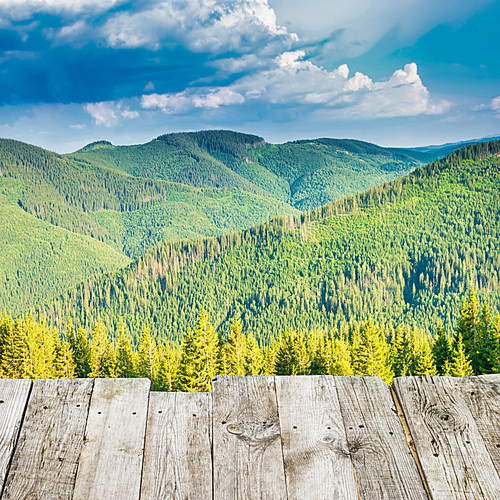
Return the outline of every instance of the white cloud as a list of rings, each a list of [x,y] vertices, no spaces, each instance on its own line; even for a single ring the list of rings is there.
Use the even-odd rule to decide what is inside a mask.
[[[125,3],[127,0],[2,0],[0,4],[0,13],[6,18],[15,21],[19,21],[28,19],[37,13],[46,13],[58,15],[81,15],[88,16],[106,12],[116,6]]]
[[[128,107],[124,107],[123,102],[107,101],[96,103],[89,103],[84,106],[84,110],[93,118],[96,125],[110,128],[118,124],[120,117],[127,119],[133,119],[139,117],[139,113],[136,111],[130,111]]]
[[[499,111],[500,113],[500,96],[498,96],[491,101],[490,108],[495,111]]]
[[[72,126],[71,124],[69,128],[74,129],[81,130],[87,127],[86,126],[85,124],[73,124]]]
[[[349,69],[347,65],[342,65],[334,71],[328,71],[304,59],[304,51],[286,52],[275,59],[273,67],[243,77],[226,87],[205,87],[191,88],[178,93],[144,95],[141,99],[141,106],[145,109],[160,109],[171,114],[185,114],[197,108],[209,109],[258,101],[265,105],[303,106],[304,113],[312,112],[329,113],[346,119],[355,118],[387,118],[403,116],[434,115],[446,113],[450,109],[451,103],[432,99],[427,89],[423,84],[418,74],[416,64],[407,64],[403,70],[396,70],[388,81],[373,82],[367,75],[357,73],[349,79]]]
[[[156,49],[169,42],[180,43],[191,51],[218,53],[239,50],[253,50],[256,44],[263,46],[273,38],[281,38],[283,42],[290,43],[298,38],[294,35],[289,35],[286,29],[277,25],[275,13],[269,6],[267,0],[162,0],[148,3],[144,9],[137,12],[120,12],[110,17],[99,30],[100,37],[104,38],[109,46],[127,48],[146,47],[152,49]]]

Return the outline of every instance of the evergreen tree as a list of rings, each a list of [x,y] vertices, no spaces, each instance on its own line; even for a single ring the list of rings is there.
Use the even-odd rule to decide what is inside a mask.
[[[225,343],[221,349],[224,367],[221,373],[232,376],[245,376],[247,373],[248,356],[246,338],[242,331],[242,323],[237,319],[235,319],[231,327],[231,331],[226,343]]]
[[[197,350],[195,344],[193,331],[189,328],[181,345],[181,350],[179,368],[177,373],[176,390],[182,392],[197,392],[199,383],[198,382],[199,375],[196,362],[197,356]]]
[[[151,334],[149,326],[145,326],[142,331],[138,348],[138,368],[137,370],[140,377],[150,378],[154,389],[157,385],[157,379],[160,366],[160,360],[158,354],[156,343]]]
[[[261,348],[259,346],[256,339],[253,334],[249,332],[246,338],[246,359],[245,376],[258,376],[262,374],[264,363],[264,355]]]
[[[458,328],[456,333],[452,340],[450,367],[450,375],[457,377],[465,377],[474,375],[471,360],[467,354],[465,344],[462,337],[462,331]]]
[[[134,354],[131,343],[128,337],[126,326],[122,318],[120,317],[118,329],[118,342],[115,350],[116,368],[116,376],[122,378],[126,378],[135,377],[137,369],[136,364],[136,357]]]
[[[470,360],[473,371],[476,375],[480,373],[479,364],[479,347],[480,343],[479,320],[479,310],[476,298],[475,291],[471,290],[468,297],[464,299],[461,309],[459,321],[457,328],[457,334],[459,333],[465,348],[465,353]]]
[[[391,359],[392,363],[392,368],[396,377],[402,377],[412,375],[414,370],[415,358],[415,341],[413,332],[407,327],[397,328],[395,334],[395,341],[393,346]]]
[[[83,327],[79,327],[77,331],[73,335],[68,338],[72,353],[73,353],[75,366],[75,376],[78,378],[84,378],[88,376],[91,371],[90,364],[90,344],[86,332]]]
[[[105,325],[102,320],[98,318],[95,325],[92,337],[92,341],[90,347],[90,368],[91,372],[87,376],[94,378],[111,378],[115,376],[115,362],[113,349],[108,338]]]
[[[304,375],[309,374],[310,360],[303,334],[298,331],[293,331],[291,332],[286,332],[282,335],[278,349],[275,369],[277,375]]]
[[[23,346],[22,329],[21,329],[18,321],[14,321],[10,316],[4,316],[2,320],[1,343],[2,347],[1,356],[1,374],[2,378],[19,378],[22,376],[23,354]]]
[[[493,321],[492,315],[486,300],[483,303],[479,316],[478,327],[479,346],[478,347],[479,369],[479,374],[489,374],[494,373],[494,362],[491,353],[495,352],[497,342],[494,335],[492,335]]]
[[[488,336],[487,342],[483,351],[483,355],[485,359],[483,366],[487,366],[489,371],[486,373],[500,373],[500,314],[498,314],[492,324]]]
[[[169,391],[174,391],[177,384],[177,374],[179,367],[179,362],[178,351],[168,342],[166,342],[161,361],[160,370],[158,380],[158,382],[162,389]]]
[[[428,339],[422,335],[417,335],[414,340],[414,349],[415,355],[414,366],[412,371],[412,375],[433,376],[437,375],[437,371],[430,344]]]
[[[376,327],[370,318],[361,331],[359,341],[352,352],[352,363],[354,375],[363,376],[378,376],[388,383],[392,381],[394,375],[388,362],[388,355],[386,347],[386,342],[380,329]]]
[[[446,376],[449,375],[451,355],[450,341],[442,323],[440,323],[432,346],[432,351],[438,375]]]
[[[211,391],[213,377],[217,376],[218,370],[218,362],[220,357],[218,336],[214,328],[209,319],[208,314],[204,309],[201,310],[194,336],[194,343],[196,352],[195,363],[195,367],[198,373],[197,386],[197,391]]]

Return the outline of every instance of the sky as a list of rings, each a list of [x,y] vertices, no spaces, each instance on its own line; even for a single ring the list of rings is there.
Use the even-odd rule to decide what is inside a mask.
[[[262,136],[269,142],[322,137],[360,139],[386,146],[412,147],[500,135],[500,0],[316,0],[0,0],[0,137],[13,138],[62,153],[74,151],[95,140],[108,140],[115,144],[144,143],[164,133],[210,129],[230,129]]]

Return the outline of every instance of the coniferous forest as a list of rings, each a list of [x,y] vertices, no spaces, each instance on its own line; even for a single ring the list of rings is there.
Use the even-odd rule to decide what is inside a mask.
[[[466,376],[500,372],[500,315],[493,316],[486,301],[479,303],[473,290],[464,299],[453,335],[449,337],[441,324],[435,332],[402,324],[394,329],[381,328],[371,320],[351,324],[342,329],[328,332],[320,330],[280,332],[265,345],[259,344],[252,333],[244,333],[241,319],[235,318],[227,332],[217,332],[205,310],[201,311],[195,324],[186,331],[181,344],[157,342],[146,325],[140,333],[137,347],[133,346],[125,323],[121,320],[112,336],[107,325],[98,317],[91,335],[81,327],[76,329],[70,317],[63,333],[34,320],[30,315],[13,319],[5,315],[0,318],[0,376],[5,378],[150,377],[154,389],[172,391],[210,391],[213,377],[217,375],[231,375],[236,376],[325,374],[339,376],[363,375],[380,377],[389,384],[395,376],[424,375]]]
[[[397,179],[305,212],[276,217],[244,231],[233,231],[207,239],[162,242],[121,270],[100,274],[14,318],[5,313],[0,318],[0,375],[4,377],[150,377],[156,390],[209,391],[214,375],[293,375],[300,374],[375,375],[389,382],[396,376],[433,374],[461,376],[500,372],[500,328],[498,284],[500,279],[498,244],[500,233],[500,141],[468,146]],[[138,203],[149,203],[139,191]]]
[[[52,325],[62,328],[70,315],[78,326],[91,330],[98,316],[115,332],[121,317],[136,344],[143,326],[148,323],[155,338],[179,343],[203,307],[207,311],[217,330],[227,331],[236,315],[240,317],[245,331],[250,333],[263,345],[268,344],[277,332],[321,329],[327,331],[339,330],[354,322],[362,322],[371,317],[379,325],[393,329],[402,323],[435,331],[440,323],[451,334],[462,299],[468,290],[475,289],[480,300],[487,300],[493,310],[499,310],[500,257],[498,243],[500,236],[499,142],[468,147],[419,169],[404,177],[296,216],[276,218],[242,232],[231,232],[216,238],[194,241],[162,243],[125,269],[88,280],[37,310]]]

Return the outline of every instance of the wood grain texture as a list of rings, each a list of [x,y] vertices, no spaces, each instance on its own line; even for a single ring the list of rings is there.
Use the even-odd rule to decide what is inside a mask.
[[[471,412],[458,390],[456,379],[449,377],[406,377],[396,379],[393,385],[408,423],[424,474],[433,500],[446,500],[450,499],[465,500],[491,500],[500,498],[500,480]]]
[[[120,499],[135,500],[139,499],[146,423],[147,419],[150,384],[149,379],[95,379],[94,389],[91,401],[85,436],[85,441],[81,455],[73,500],[89,500]]]
[[[468,406],[473,416],[479,431],[484,441],[491,458],[498,473],[500,474],[500,375],[497,374],[493,375],[488,375],[453,379],[464,400]]]
[[[150,396],[142,481],[141,500],[187,500],[212,499],[212,476],[211,431],[212,418],[210,393],[178,393],[152,392]]]
[[[88,379],[68,379],[66,380],[34,380],[25,416],[2,497],[3,500],[25,500],[29,499],[44,500],[72,500],[79,458],[82,447],[93,381]]]
[[[358,493],[337,394],[334,377],[328,376],[309,376],[279,377],[275,379],[283,449],[288,500],[358,500]]]
[[[32,384],[31,380],[2,379],[0,382],[0,491],[2,490],[15,446],[17,442],[18,437]]]
[[[216,377],[213,386],[213,454],[214,500],[283,500],[287,498],[274,377]]]
[[[416,464],[411,454],[404,432],[389,386],[378,377],[336,377],[335,381],[345,428],[348,446],[355,470],[360,494],[363,500],[399,500],[404,499],[423,500],[428,498]]]

